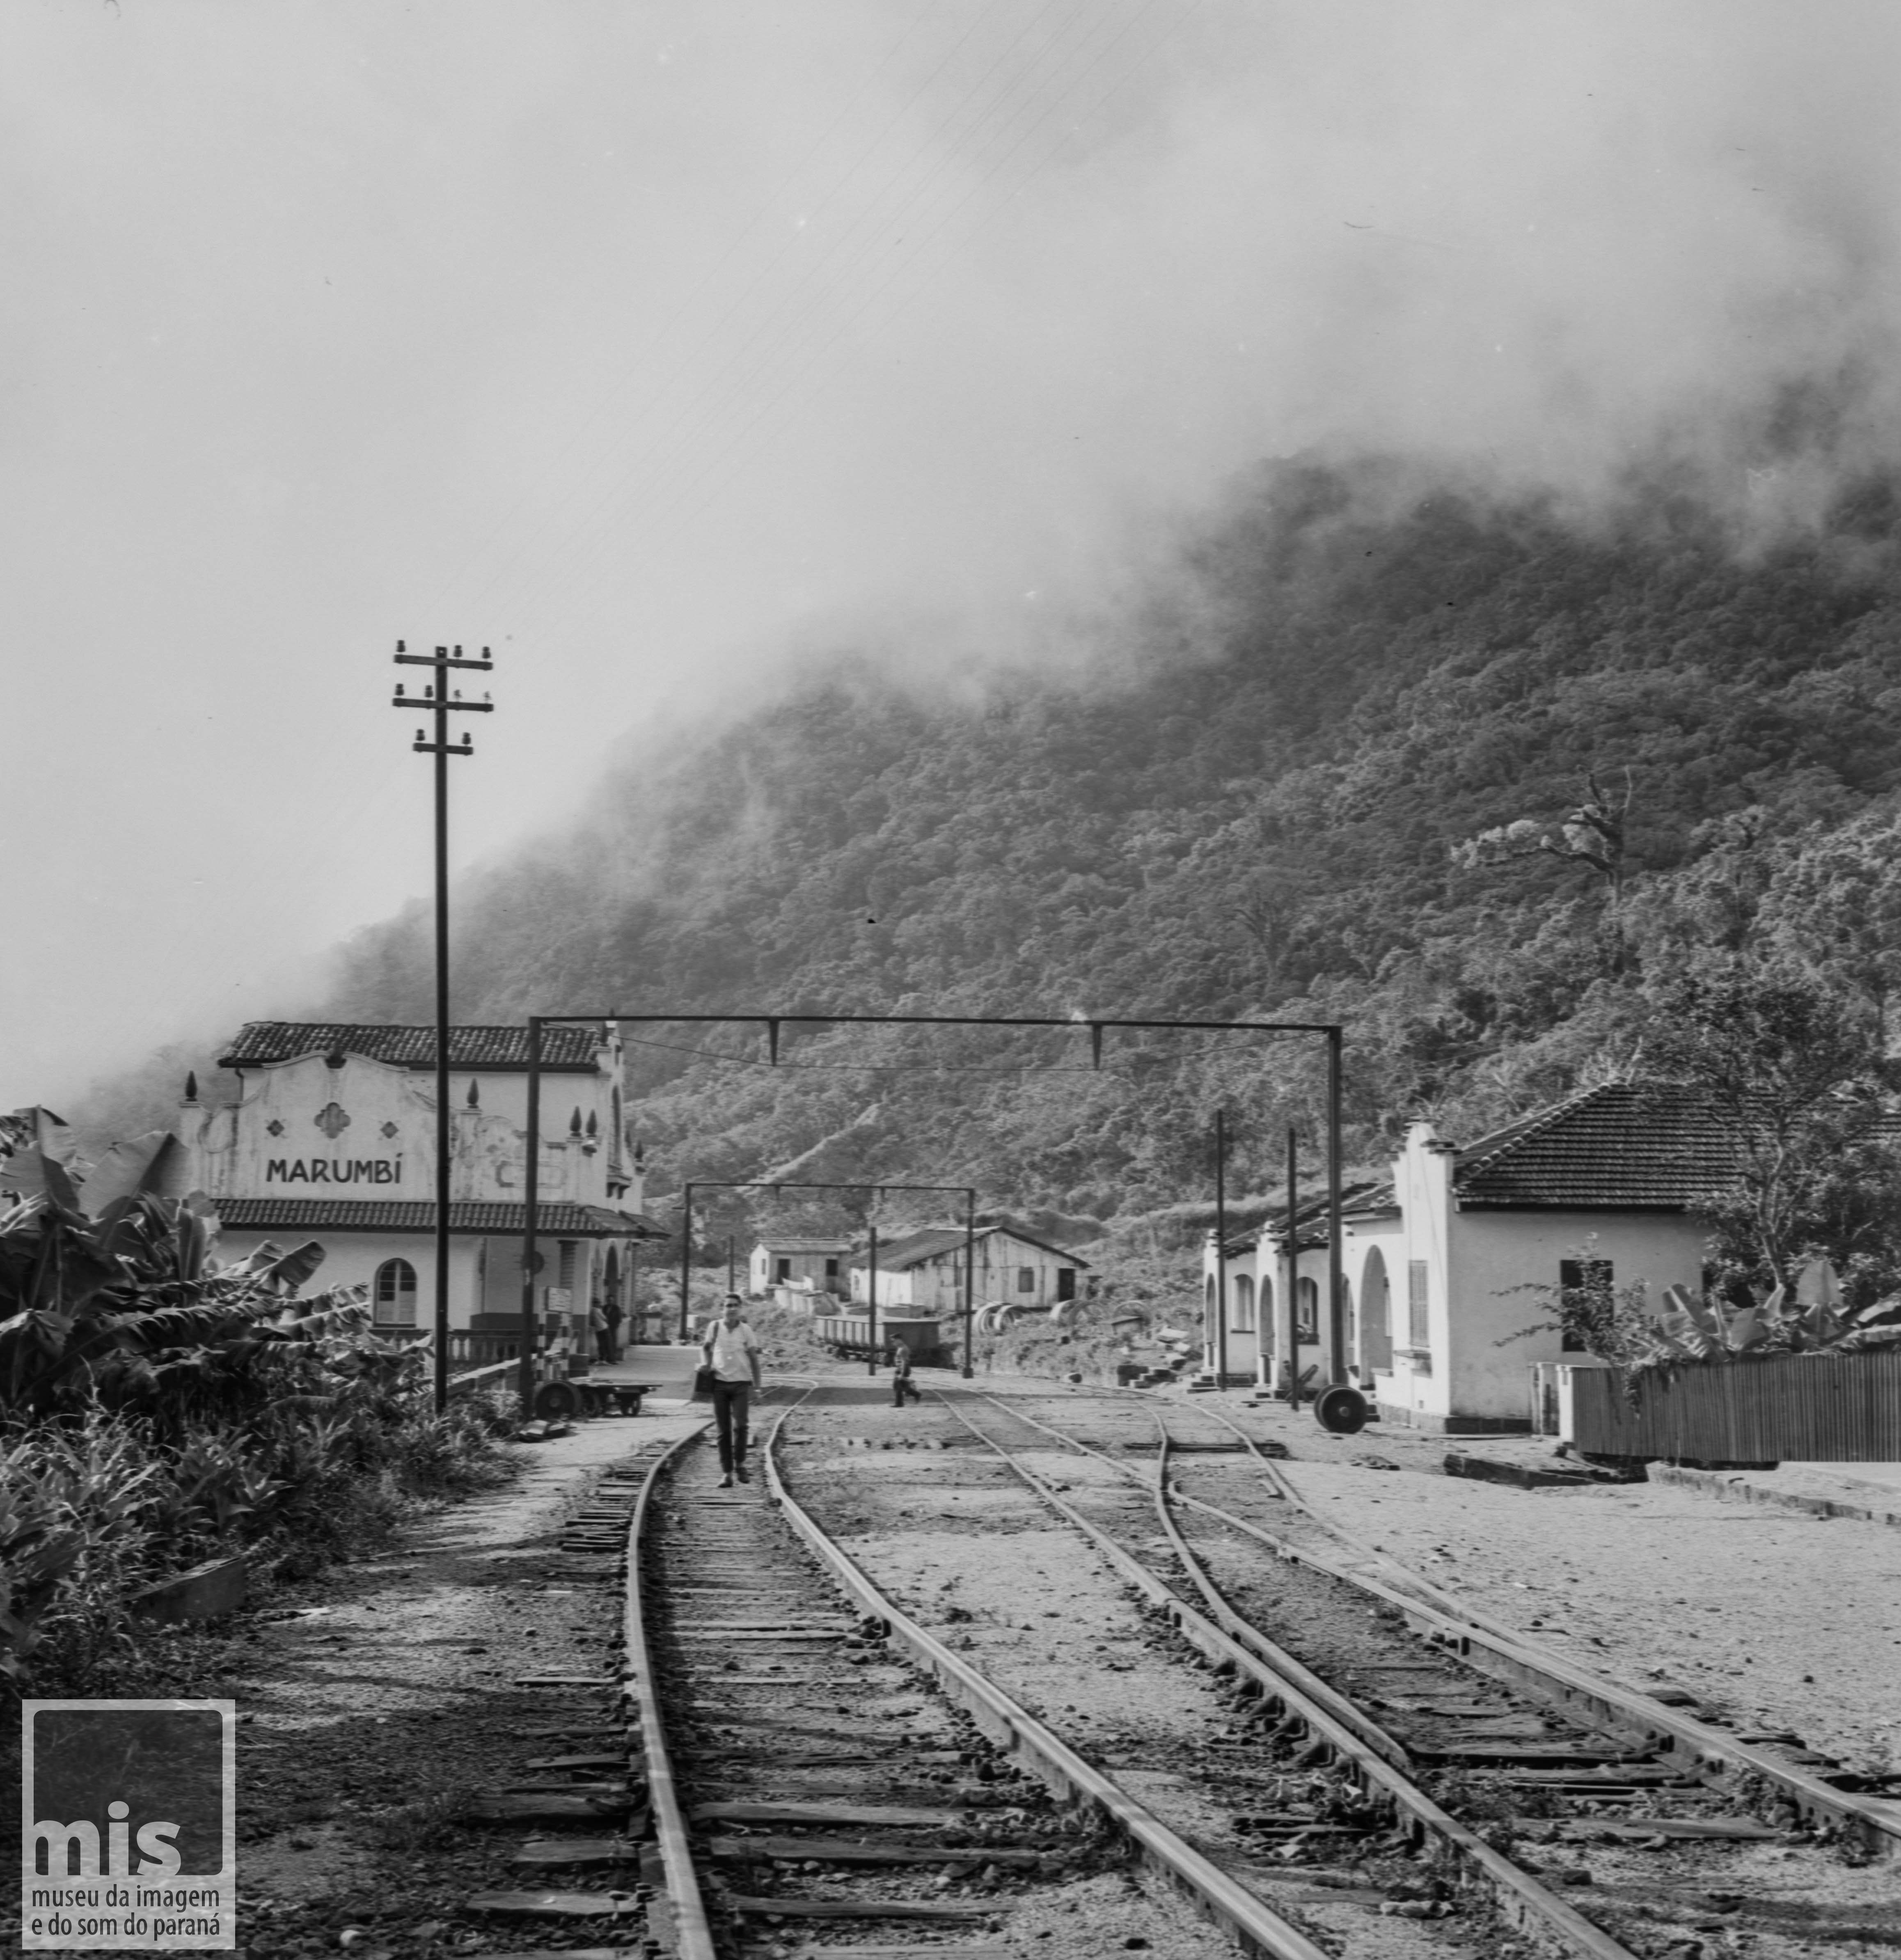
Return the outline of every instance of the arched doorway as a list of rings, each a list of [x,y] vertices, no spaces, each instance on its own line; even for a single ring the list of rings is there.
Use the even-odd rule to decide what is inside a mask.
[[[1360,1290],[1360,1348],[1363,1376],[1391,1370],[1393,1351],[1390,1287],[1384,1255],[1378,1246],[1370,1249],[1362,1268]]]
[[[1258,1357],[1254,1281],[1251,1274],[1239,1272],[1232,1275],[1229,1327],[1229,1361],[1231,1370],[1251,1371],[1255,1368]]]
[[[373,1319],[377,1326],[413,1328],[416,1323],[417,1278],[414,1267],[406,1260],[399,1257],[386,1262],[377,1269],[373,1287]]]
[[[1256,1330],[1254,1282],[1251,1276],[1245,1273],[1238,1273],[1234,1276],[1234,1308],[1231,1325],[1231,1331],[1252,1333]]]

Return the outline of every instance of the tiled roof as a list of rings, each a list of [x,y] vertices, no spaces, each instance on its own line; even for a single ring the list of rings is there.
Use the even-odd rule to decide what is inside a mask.
[[[834,1254],[847,1249],[850,1240],[844,1236],[828,1239],[811,1238],[778,1238],[763,1236],[757,1243],[771,1254]]]
[[[1736,1145],[1707,1106],[1690,1090],[1671,1084],[1606,1083],[1505,1127],[1455,1152],[1454,1192],[1462,1208],[1683,1210],[1730,1180],[1737,1166]]]
[[[313,1053],[351,1052],[398,1067],[433,1068],[435,1058],[434,1026],[256,1022],[246,1024],[221,1061],[221,1067],[237,1068],[285,1061]],[[526,1069],[528,1064],[528,1030],[525,1026],[478,1026],[450,1029],[450,1064],[456,1069]],[[542,1031],[542,1066],[550,1071],[593,1072],[601,1036],[593,1026],[548,1026]]]
[[[272,1198],[216,1198],[211,1201],[223,1226],[233,1230],[319,1230],[421,1233],[434,1230],[434,1205],[428,1201]],[[549,1237],[657,1237],[663,1235],[644,1217],[604,1208],[563,1201],[537,1204],[537,1231]],[[458,1235],[520,1236],[525,1228],[526,1207],[520,1203],[466,1201],[450,1204],[450,1231]]]

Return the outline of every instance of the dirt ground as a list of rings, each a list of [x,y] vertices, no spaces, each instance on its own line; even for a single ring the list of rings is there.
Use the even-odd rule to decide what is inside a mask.
[[[359,1960],[590,1943],[599,1936],[578,1930],[545,1936],[450,1924],[450,1914],[469,1892],[517,1884],[504,1861],[523,1830],[484,1834],[451,1821],[467,1794],[514,1780],[523,1761],[556,1745],[526,1737],[524,1729],[569,1718],[584,1729],[609,1700],[583,1690],[521,1690],[514,1683],[524,1673],[596,1673],[609,1681],[619,1652],[620,1589],[559,1550],[560,1526],[608,1465],[656,1436],[676,1437],[698,1418],[663,1415],[585,1423],[566,1437],[520,1450],[523,1474],[510,1487],[447,1507],[403,1533],[399,1549],[370,1562],[342,1566],[262,1613],[242,1614],[217,1634],[184,1633],[150,1692],[233,1697],[239,1706],[238,1853],[240,1950],[258,1960],[348,1949]]]
[[[1678,1682],[1741,1723],[1788,1729],[1854,1770],[1874,1774],[1901,1772],[1901,1530],[1849,1518],[1831,1519],[1725,1500],[1701,1491],[1650,1484],[1534,1490],[1447,1478],[1442,1467],[1448,1450],[1559,1468],[1548,1441],[1429,1437],[1378,1427],[1351,1439],[1329,1437],[1307,1416],[1278,1408],[1248,1411],[1229,1395],[1222,1402],[1250,1432],[1285,1442],[1294,1459],[1282,1466],[1292,1486],[1330,1522],[1552,1647],[1639,1689]],[[1820,1489],[1825,1480],[1812,1474],[1787,1482]]]
[[[338,1951],[346,1932],[358,1958],[593,1943],[599,1935],[456,1926],[453,1908],[469,1892],[503,1882],[496,1845],[448,1822],[466,1793],[501,1782],[533,1751],[520,1727],[553,1719],[548,1701],[514,1688],[521,1673],[606,1671],[618,1640],[618,1593],[560,1554],[558,1527],[604,1468],[650,1437],[677,1435],[698,1418],[672,1412],[593,1424],[531,1452],[518,1484],[425,1519],[391,1555],[351,1567],[215,1636],[180,1635],[176,1668],[153,1691],[232,1694],[241,1707],[240,1889],[246,1950],[259,1958]],[[1548,1460],[1549,1446],[1385,1433],[1329,1438],[1304,1414],[1243,1408],[1235,1395],[1222,1400],[1252,1432],[1289,1445],[1288,1476],[1323,1515],[1516,1628],[1641,1688],[1675,1681],[1748,1723],[1792,1729],[1857,1769],[1901,1768],[1901,1532],[1849,1519],[1822,1519],[1657,1485],[1536,1492],[1445,1478],[1446,1450]],[[1043,1524],[1002,1481],[957,1470],[954,1524],[925,1500],[905,1517],[904,1482],[934,1482],[952,1467],[950,1454],[877,1458],[890,1511],[863,1526],[903,1525],[883,1548],[889,1575],[935,1624],[988,1650],[1035,1701],[1140,1796],[1162,1793],[1176,1776],[1163,1738],[1194,1730],[1219,1741],[1229,1715],[1205,1679],[1143,1666],[1151,1656],[1105,1627],[1080,1643],[1050,1645],[1047,1635],[1088,1585],[1089,1556]],[[1142,1884],[1104,1878],[1067,1923],[1021,1929],[1051,1960],[1079,1959],[1116,1916],[1163,1952],[1175,1908]],[[984,1385],[1003,1393],[1060,1394],[1052,1382],[993,1378]],[[869,1466],[841,1468],[834,1485],[843,1510]],[[1051,1472],[1072,1484],[1090,1473],[1053,1454]],[[1324,1924],[1330,1908],[1322,1888],[1302,1908]]]

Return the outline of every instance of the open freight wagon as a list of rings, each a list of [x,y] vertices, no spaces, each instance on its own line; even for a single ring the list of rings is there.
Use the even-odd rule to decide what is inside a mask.
[[[866,1311],[815,1317],[811,1324],[819,1340],[833,1354],[845,1358],[867,1359],[882,1357],[899,1340],[907,1345],[914,1366],[951,1366],[936,1316],[920,1316],[905,1309],[889,1314],[878,1313],[874,1339],[870,1314]]]

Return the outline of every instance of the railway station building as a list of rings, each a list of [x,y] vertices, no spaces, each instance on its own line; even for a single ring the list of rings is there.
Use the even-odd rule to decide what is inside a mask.
[[[366,1285],[379,1331],[427,1336],[433,1316],[437,1125],[434,1027],[262,1022],[247,1024],[220,1061],[240,1079],[234,1099],[205,1104],[189,1081],[176,1132],[190,1154],[189,1182],[211,1198],[221,1223],[220,1255],[239,1259],[268,1239],[287,1246],[316,1239],[327,1253],[317,1284]],[[578,1361],[591,1357],[590,1308],[618,1300],[637,1242],[660,1235],[642,1215],[644,1166],[625,1118],[621,1042],[612,1023],[545,1029],[538,1214],[540,1265],[536,1300],[550,1344]],[[527,1035],[525,1028],[467,1026],[451,1029],[450,1362],[458,1369],[514,1358],[520,1344],[527,1109]]]
[[[1699,1195],[1722,1184],[1734,1160],[1728,1139],[1689,1095],[1670,1086],[1614,1082],[1589,1090],[1462,1145],[1442,1138],[1429,1122],[1410,1125],[1389,1181],[1343,1193],[1343,1278],[1349,1372],[1386,1421],[1445,1434],[1521,1431],[1532,1427],[1532,1364],[1591,1360],[1553,1328],[1514,1337],[1553,1316],[1549,1299],[1534,1290],[1578,1282],[1585,1261],[1597,1261],[1619,1288],[1641,1282],[1654,1303],[1671,1284],[1700,1288],[1709,1230],[1693,1208]],[[1248,1364],[1237,1359],[1236,1322],[1246,1322],[1261,1382],[1283,1379],[1277,1290],[1288,1284],[1289,1223],[1284,1208],[1262,1226],[1229,1239],[1229,1373]],[[1327,1267],[1325,1202],[1317,1196],[1298,1205],[1292,1229],[1299,1367],[1316,1363]],[[1203,1257],[1210,1337],[1216,1303],[1213,1241]]]

